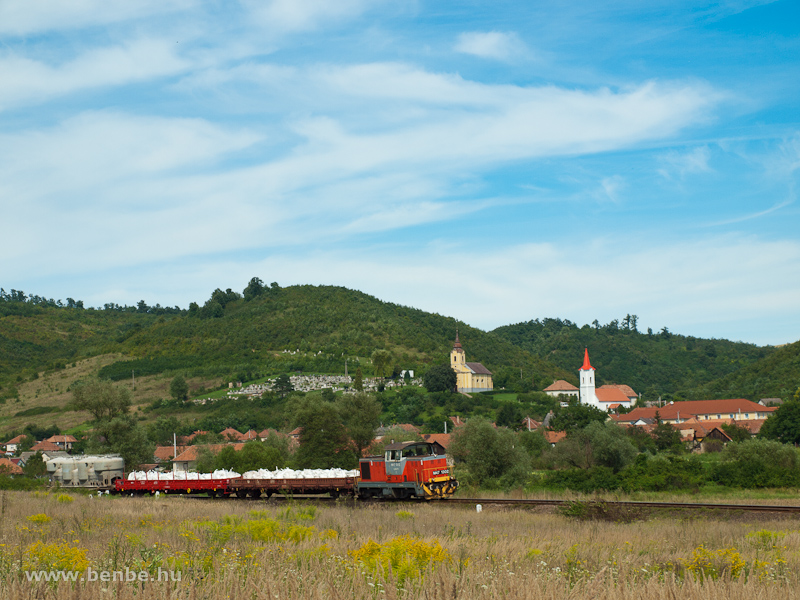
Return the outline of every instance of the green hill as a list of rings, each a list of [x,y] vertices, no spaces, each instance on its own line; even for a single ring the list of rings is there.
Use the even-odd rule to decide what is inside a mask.
[[[99,375],[115,380],[130,378],[132,370],[139,376],[178,372],[193,377],[217,377],[248,380],[257,376],[292,371],[331,373],[342,373],[347,358],[352,373],[359,364],[367,376],[373,374],[369,357],[376,348],[388,349],[393,355],[393,366],[423,372],[429,364],[447,359],[457,327],[470,360],[481,362],[496,373],[500,382],[522,372],[526,380],[542,381],[569,376],[563,370],[507,341],[444,316],[381,301],[369,295],[339,287],[298,286],[283,288],[272,286],[246,298],[236,292],[216,290],[202,308],[194,303],[188,311],[148,307],[141,302],[137,307],[106,306],[105,310],[70,308],[8,300],[0,302],[0,344],[6,350],[0,358],[0,395],[13,396],[17,383],[34,378],[39,371],[61,368],[67,363],[94,356],[119,353],[127,357],[101,368]]]
[[[545,358],[571,374],[565,379],[577,385],[577,372],[582,364],[584,349],[588,347],[592,364],[597,370],[597,385],[607,383],[628,384],[650,401],[660,396],[664,399],[692,399],[740,396],[758,400],[766,390],[777,388],[747,384],[709,386],[712,381],[728,381],[734,374],[751,372],[742,369],[751,368],[766,380],[779,377],[781,372],[771,370],[769,358],[782,356],[775,348],[715,339],[703,339],[674,334],[665,329],[660,332],[640,332],[636,330],[635,317],[626,316],[622,323],[615,321],[605,325],[581,326],[561,319],[544,319],[500,327],[492,333],[541,358]]]
[[[800,389],[800,342],[796,342],[777,349],[767,357],[726,376],[701,386],[697,392],[708,397],[741,397],[754,399],[769,398],[779,398],[786,400]]]
[[[205,386],[228,380],[245,380],[284,372],[343,373],[346,359],[352,374],[359,365],[366,376],[374,375],[369,357],[375,349],[387,349],[392,355],[392,366],[424,373],[430,364],[447,359],[457,327],[469,360],[483,363],[495,373],[495,385],[542,389],[558,378],[576,383],[584,347],[589,347],[592,363],[598,370],[598,383],[626,383],[648,398],[681,399],[740,396],[754,399],[791,394],[800,382],[797,344],[779,349],[717,339],[707,340],[667,332],[638,332],[634,316],[604,325],[582,326],[560,319],[535,320],[484,332],[448,317],[386,302],[357,291],[328,286],[266,286],[251,283],[243,294],[216,289],[202,306],[193,302],[188,310],[148,305],[124,306],[108,304],[102,309],[84,308],[80,302],[62,303],[0,290],[0,403],[17,396],[20,384],[35,380],[43,372],[56,372],[92,357],[103,357],[94,368],[99,375],[114,380],[155,377],[152,394],[164,389],[165,378],[180,373]],[[67,384],[54,385],[62,395],[67,394]],[[40,399],[48,391],[37,388]]]

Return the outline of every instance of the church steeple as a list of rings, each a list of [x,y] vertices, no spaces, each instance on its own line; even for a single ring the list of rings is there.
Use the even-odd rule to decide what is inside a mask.
[[[588,353],[588,348],[585,348],[585,353],[583,365],[580,369],[586,371],[591,370],[596,370],[591,366]]]
[[[464,365],[465,363],[465,354],[460,342],[458,329],[456,333],[456,337],[451,354],[451,367],[457,364]]]
[[[583,365],[579,371],[580,387],[580,403],[597,407],[599,404],[595,392],[595,368],[591,366],[588,353],[588,347],[585,352]]]

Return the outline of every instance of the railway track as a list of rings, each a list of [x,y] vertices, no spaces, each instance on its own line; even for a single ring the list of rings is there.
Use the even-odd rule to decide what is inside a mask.
[[[717,503],[690,503],[629,501],[581,500],[586,504],[635,509],[707,510],[726,511],[791,513],[800,513],[800,506]],[[420,500],[379,500],[361,501],[361,503],[421,503],[471,505],[494,506],[530,506],[557,507],[569,505],[575,501],[569,500],[539,499],[504,499],[482,498],[452,498],[428,501]],[[275,495],[268,499],[264,498],[257,500],[250,498],[239,499],[247,502],[264,501],[281,503],[288,500],[330,503],[337,501],[333,498],[322,496],[291,496]],[[354,498],[341,497],[338,502],[355,503]],[[195,499],[212,499],[195,495]]]
[[[629,508],[708,510],[744,511],[749,512],[769,512],[800,513],[800,506],[733,504],[683,503],[635,501],[619,501],[587,500],[586,503]],[[566,500],[538,499],[508,499],[474,498],[449,498],[445,502],[458,504],[524,506],[564,506],[570,504],[574,501]]]

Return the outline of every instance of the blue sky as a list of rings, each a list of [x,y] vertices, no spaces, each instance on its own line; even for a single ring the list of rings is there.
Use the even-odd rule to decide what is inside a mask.
[[[800,239],[797,188],[800,177],[800,5],[795,1],[512,2],[257,0],[236,2],[72,0],[4,0],[0,5],[0,201],[3,241],[0,251],[0,286],[57,298],[75,297],[97,307],[106,302],[178,305],[204,301],[215,287],[242,290],[253,275],[267,282],[344,285],[392,301],[455,317],[483,329],[536,318],[561,317],[581,324],[638,314],[640,328],[776,345],[800,340]]]

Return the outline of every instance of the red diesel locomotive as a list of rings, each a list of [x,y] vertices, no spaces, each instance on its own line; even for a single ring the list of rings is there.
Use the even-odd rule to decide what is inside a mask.
[[[357,495],[363,499],[373,498],[400,499],[416,498],[429,499],[450,497],[458,487],[458,482],[452,477],[443,449],[439,444],[424,442],[403,442],[386,446],[384,455],[365,457],[360,460],[360,479],[357,485]]]

